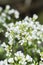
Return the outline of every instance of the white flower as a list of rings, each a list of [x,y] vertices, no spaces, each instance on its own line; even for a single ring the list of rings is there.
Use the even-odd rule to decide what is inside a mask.
[[[19,12],[16,10],[15,9],[14,15],[16,19],[19,18]]]
[[[10,39],[8,43],[10,45],[14,44],[13,43],[13,41],[12,43],[13,39]]]
[[[7,57],[11,57],[11,52],[10,54],[9,50],[6,49],[7,53],[6,54]]]
[[[24,54],[20,51],[19,51],[15,53],[15,56],[17,56],[20,57],[18,56],[24,57]]]
[[[2,45],[1,43],[1,46],[6,48],[7,46],[5,42],[4,41]]]
[[[9,4],[8,6],[7,4],[6,9],[9,10],[10,8]]]
[[[10,9],[12,10],[8,10],[10,11],[7,13],[12,14],[16,11],[14,9]]]
[[[3,61],[0,61],[0,65],[3,65],[4,64]]]
[[[8,27],[6,23],[4,21],[3,26],[8,29]]]
[[[6,14],[4,13],[1,14],[2,17],[6,17]]]
[[[13,58],[9,58],[8,61],[10,63],[14,63],[14,59]]]
[[[36,20],[38,17],[35,13],[33,16],[33,20],[34,18]]]
[[[17,52],[13,55],[15,55],[15,59],[16,61],[21,60],[25,57],[23,53],[20,51]]]
[[[5,37],[8,37],[9,35],[9,33],[7,31],[5,34]]]
[[[26,57],[27,62],[32,62],[32,59],[30,55],[29,57],[28,53]]]
[[[41,60],[39,64],[39,65],[43,65],[43,62]]]
[[[17,60],[18,62],[18,58],[17,57],[14,58],[16,62]]]
[[[43,57],[41,57],[41,60],[43,60]]]
[[[19,64],[24,65],[26,65],[28,61],[29,62],[33,62],[32,61],[31,55],[30,57],[27,53],[26,58],[25,55],[20,51],[19,51],[14,54],[15,56],[15,61],[18,61],[19,59]]]
[[[14,26],[14,25],[13,21],[12,23],[11,23],[7,26],[12,27]]]
[[[41,42],[39,39],[37,42],[40,46]]]
[[[2,61],[0,61],[0,65],[10,65],[7,63],[7,59],[6,59]]]
[[[34,65],[34,63],[30,64],[33,65]]]
[[[22,44],[20,45],[23,45],[25,41],[24,40],[21,40],[18,42]]]
[[[15,56],[15,61],[18,61],[19,59],[19,64],[24,65],[26,65],[27,64],[25,56],[21,51],[19,51],[14,54]]]
[[[25,59],[26,58],[22,59],[20,62],[19,60],[19,64],[24,65],[28,64],[27,63]]]
[[[3,65],[9,65],[7,61],[7,58],[6,60],[5,58],[4,63]]]
[[[26,21],[29,20],[28,16],[26,16],[24,20]]]
[[[40,39],[42,40],[41,43],[43,40],[43,32],[39,29],[41,29],[41,26],[43,30],[43,26],[40,25],[39,22],[33,22],[32,19],[28,20],[28,16],[25,21],[25,19],[22,21],[17,22],[14,24],[15,23],[11,23],[7,25],[6,24],[7,31],[9,31],[8,35],[9,34],[8,40],[9,38],[9,43],[10,45],[13,41],[12,40],[16,41],[15,40],[16,37],[18,39],[20,44],[23,45],[25,42],[26,44],[28,39],[28,44],[31,45],[32,44],[32,40],[37,40],[36,43],[39,43]],[[14,34],[14,36],[12,33],[11,35],[11,30]],[[30,22],[30,20],[31,20],[31,21]],[[24,22],[25,22],[25,23],[24,24]],[[37,26],[37,24],[38,24],[38,25]],[[10,37],[11,36],[11,39]],[[14,38],[14,39],[13,40],[13,38]],[[21,39],[21,40],[20,41],[20,39]]]

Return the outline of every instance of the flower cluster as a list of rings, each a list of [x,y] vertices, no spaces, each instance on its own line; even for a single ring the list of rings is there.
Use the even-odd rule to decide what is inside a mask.
[[[27,62],[32,62],[32,60],[31,56],[27,55],[26,54],[26,58],[25,55],[20,51],[19,51],[14,54],[15,56],[15,60],[16,62],[19,61],[19,64],[23,65],[27,65]]]
[[[7,31],[5,34],[5,37],[8,37],[9,41],[8,43],[11,45],[14,43],[16,43],[16,41],[15,39],[19,40],[17,42],[17,43],[21,45],[24,45],[26,43],[27,44],[28,42],[28,45],[31,45],[35,43],[35,41],[37,45],[38,43],[40,45],[42,41],[43,43],[43,25],[39,24],[39,22],[37,20],[35,23],[33,19],[32,21],[32,18],[29,18],[27,17],[23,20],[15,23],[15,26],[14,23],[9,23],[11,24],[6,25]],[[34,19],[34,16],[33,18]],[[14,40],[14,41],[13,42],[13,40]]]
[[[12,20],[20,18],[19,17],[19,12],[17,10],[13,9],[12,10],[8,4],[3,11],[3,9],[4,8],[0,7],[0,24],[1,28],[0,26],[0,32],[1,32],[5,31],[3,29],[4,25],[6,25],[6,22],[7,24],[11,22],[16,22]],[[3,26],[2,27],[2,25],[3,25]]]
[[[13,55],[16,57],[12,58],[10,58],[3,60],[5,61],[0,61],[0,64],[3,65],[16,64],[18,62],[19,65],[27,65],[28,62],[32,62],[32,59],[28,54],[25,58],[25,55],[20,51],[17,52]],[[14,62],[15,62],[15,63],[14,64]]]
[[[0,46],[4,49],[5,53],[6,58],[5,56],[5,58],[0,60],[0,65],[43,65],[43,61],[42,63],[43,59],[43,53],[42,49],[43,49],[42,45],[43,39],[43,25],[40,24],[37,20],[38,16],[35,14],[34,13],[33,18],[26,16],[23,20],[19,21],[17,21],[16,22],[15,17],[16,19],[19,18],[19,12],[17,10],[11,9],[10,10],[10,6],[6,6],[5,10],[3,12],[3,10],[0,6],[0,26],[1,24],[0,32],[1,34],[1,32],[4,33],[4,37],[5,37],[4,41],[3,41],[1,45],[0,43]]]

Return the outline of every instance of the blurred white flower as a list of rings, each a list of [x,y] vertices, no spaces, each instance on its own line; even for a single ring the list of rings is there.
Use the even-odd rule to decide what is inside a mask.
[[[6,14],[4,13],[1,14],[2,17],[6,17]]]
[[[14,12],[14,15],[17,20],[19,17],[19,13],[16,9]]]
[[[14,14],[15,12],[14,8],[13,10],[12,8],[11,11],[10,9],[8,13],[10,14]]]
[[[13,58],[9,58],[8,61],[10,63],[14,63],[14,59]]]
[[[6,5],[6,9],[9,10],[10,9],[10,5]]]
[[[7,61],[7,59],[6,59],[2,61],[0,61],[0,65],[9,65]]]
[[[4,64],[3,61],[0,61],[0,65],[3,65]]]
[[[29,57],[28,53],[26,57],[27,62],[32,62],[32,59],[30,55]]]
[[[39,64],[39,65],[43,65],[43,62],[41,60]]]
[[[35,14],[34,13],[33,18],[34,19],[33,22],[35,20],[39,17]]]

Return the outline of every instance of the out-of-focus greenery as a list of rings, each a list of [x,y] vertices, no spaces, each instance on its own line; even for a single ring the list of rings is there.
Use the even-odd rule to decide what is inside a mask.
[[[43,25],[40,24],[37,20],[38,17],[35,13],[32,18],[27,16],[21,21],[19,18],[19,12],[17,10],[11,9],[9,5],[8,4],[4,10],[0,7],[0,65],[10,65],[8,64],[13,65],[43,65],[43,45],[42,47],[43,43],[42,45],[43,41]]]
[[[42,25],[43,23],[43,11],[39,13],[38,16],[39,16],[38,19]]]

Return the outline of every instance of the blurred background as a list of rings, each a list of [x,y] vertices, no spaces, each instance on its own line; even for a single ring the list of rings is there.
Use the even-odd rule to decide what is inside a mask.
[[[21,18],[24,18],[26,15],[31,16],[34,14],[36,14],[40,17],[39,18],[38,20],[42,22],[40,22],[42,25],[43,21],[43,0],[0,0],[0,7],[1,5],[4,9],[5,5],[10,5],[11,7],[12,8],[17,9],[20,13]]]

